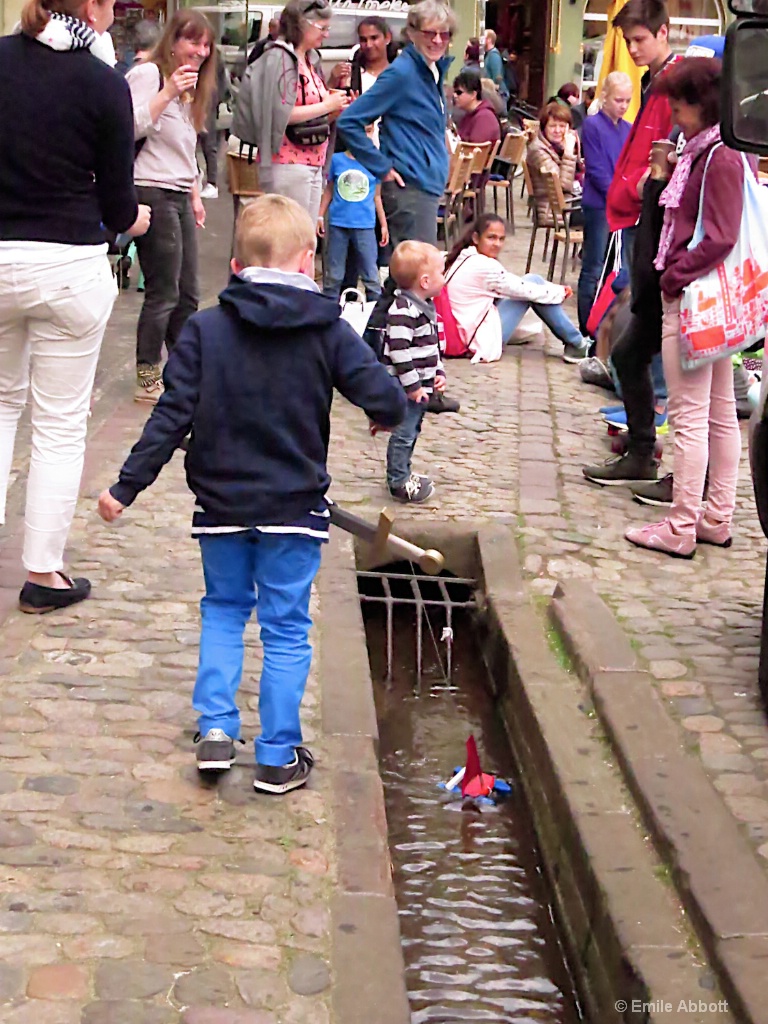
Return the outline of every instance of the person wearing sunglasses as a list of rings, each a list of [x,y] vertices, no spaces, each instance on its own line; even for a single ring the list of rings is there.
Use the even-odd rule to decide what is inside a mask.
[[[233,121],[233,132],[236,137],[257,149],[260,185],[264,191],[293,199],[308,212],[314,224],[317,220],[323,189],[323,172],[332,123],[350,100],[343,91],[328,89],[323,78],[318,50],[326,38],[330,28],[331,8],[326,0],[289,0],[281,13],[279,38],[266,44],[263,55],[246,69]]]
[[[474,71],[463,71],[454,79],[453,86],[454,106],[463,114],[457,126],[459,136],[462,140],[475,143],[496,142],[500,140],[500,123],[493,106],[484,98],[480,75]]]
[[[436,244],[438,207],[448,177],[448,154],[445,140],[446,112],[444,76],[450,61],[446,54],[456,23],[454,12],[439,0],[422,0],[409,8],[406,25],[409,43],[398,58],[384,70],[370,89],[352,103],[339,119],[338,126],[351,152],[369,171],[382,181],[382,196],[392,244],[409,239]],[[366,133],[366,126],[381,118],[378,150]]]

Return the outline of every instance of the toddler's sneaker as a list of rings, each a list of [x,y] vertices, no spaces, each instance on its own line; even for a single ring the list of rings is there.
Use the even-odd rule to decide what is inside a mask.
[[[410,478],[402,485],[398,487],[390,487],[390,495],[400,502],[408,504],[417,504],[428,500],[434,493],[435,488],[432,482],[428,477],[411,474]]]
[[[295,749],[294,759],[285,766],[270,766],[257,764],[253,786],[256,791],[277,795],[281,795],[305,785],[314,765],[314,758],[310,751],[302,745]]]
[[[194,742],[197,746],[196,757],[198,771],[224,771],[230,769],[235,760],[235,747],[234,740],[221,729],[212,728],[203,736],[198,732],[194,738]]]

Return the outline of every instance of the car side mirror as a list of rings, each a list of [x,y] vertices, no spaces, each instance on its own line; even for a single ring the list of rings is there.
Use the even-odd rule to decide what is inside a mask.
[[[722,120],[721,127],[723,140],[730,148],[768,156],[768,62],[765,57],[768,44],[768,0],[729,0],[729,5],[738,18],[727,30],[723,64],[722,87]],[[766,17],[749,17],[761,14]]]

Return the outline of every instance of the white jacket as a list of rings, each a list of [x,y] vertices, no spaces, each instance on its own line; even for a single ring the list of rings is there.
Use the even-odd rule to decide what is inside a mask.
[[[461,253],[446,275],[447,295],[462,338],[473,354],[472,362],[492,362],[502,356],[503,342],[500,317],[494,301],[499,298],[508,298],[525,302],[552,305],[563,303],[566,296],[565,287],[547,282],[538,283],[519,277],[507,271],[498,260],[480,254],[474,246],[470,246]]]

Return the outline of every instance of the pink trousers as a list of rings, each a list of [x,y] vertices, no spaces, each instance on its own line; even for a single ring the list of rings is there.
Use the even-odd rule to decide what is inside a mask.
[[[731,523],[735,505],[741,444],[734,394],[732,361],[727,357],[692,371],[682,369],[680,355],[680,299],[668,302],[665,298],[663,302],[662,357],[668,391],[668,415],[674,429],[674,475],[673,502],[668,518],[678,533],[694,534],[701,509],[706,472],[709,464],[709,490],[705,516],[708,523]]]

